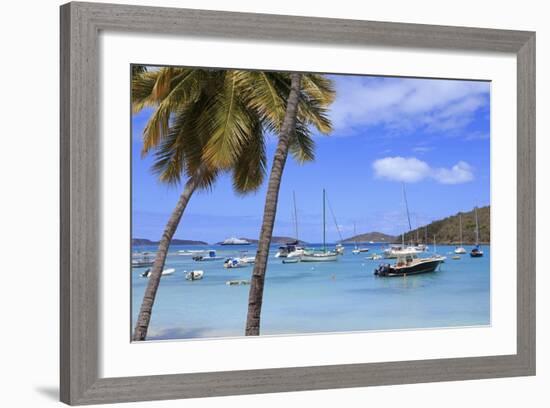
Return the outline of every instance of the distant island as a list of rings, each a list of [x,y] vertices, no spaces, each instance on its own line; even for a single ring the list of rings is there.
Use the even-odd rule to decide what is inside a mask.
[[[429,224],[405,233],[405,242],[416,242],[417,232],[418,231],[419,242],[424,243],[427,227],[428,244],[432,242],[435,234],[437,244],[448,244],[455,245],[460,243],[460,235],[459,216],[462,215],[462,232],[464,244],[475,244],[475,219],[474,210],[458,213],[440,220],[435,221]],[[479,235],[480,243],[490,244],[490,206],[478,207]],[[395,241],[400,242],[402,236],[398,236]]]
[[[367,233],[359,234],[343,240],[343,243],[366,242],[377,242],[375,243],[384,242],[391,243],[395,241],[397,237],[378,232],[371,232]]]
[[[273,236],[271,240],[272,245],[273,244],[283,244],[296,241],[296,239],[292,237],[280,236]],[[249,242],[251,244],[257,244],[259,240],[255,239],[248,238],[242,237],[238,238]],[[306,244],[304,241],[299,240],[300,245]],[[221,245],[223,241],[219,241],[214,245]]]
[[[172,239],[171,244],[172,245],[208,245],[208,243],[203,241],[192,240],[178,239]],[[153,245],[158,245],[160,241],[152,241],[148,239],[140,238],[133,238],[132,241],[132,245],[138,246]]]

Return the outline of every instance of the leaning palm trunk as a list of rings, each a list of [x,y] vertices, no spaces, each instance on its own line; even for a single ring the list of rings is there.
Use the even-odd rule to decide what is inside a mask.
[[[163,233],[151,272],[140,310],[133,337],[133,341],[144,341],[146,337],[151,317],[153,306],[165,263],[166,258],[170,244],[186,207],[193,193],[199,184],[197,175],[188,181],[181,195],[173,212],[170,217]]]
[[[291,86],[284,119],[274,157],[268,185],[262,224],[255,263],[251,281],[245,334],[249,336],[260,334],[260,321],[263,298],[263,293],[266,269],[276,213],[280,186],[284,168],[287,159],[291,137],[295,129],[300,89],[301,74],[295,72],[291,75]]]

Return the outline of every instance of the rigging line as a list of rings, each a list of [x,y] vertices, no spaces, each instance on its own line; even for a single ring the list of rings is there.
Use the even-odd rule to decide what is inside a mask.
[[[405,205],[406,207],[407,218],[409,227],[409,233],[412,229],[408,205],[405,188],[404,187],[404,183],[402,183],[403,196]]]
[[[326,194],[326,198],[328,206],[334,221],[338,234],[340,238],[340,241],[343,241],[343,238],[336,218],[329,200],[328,195],[329,194]]]

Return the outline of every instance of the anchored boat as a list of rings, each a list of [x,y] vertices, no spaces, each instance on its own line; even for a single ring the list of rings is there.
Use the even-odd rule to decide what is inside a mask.
[[[194,281],[196,280],[200,280],[203,278],[204,272],[205,271],[199,270],[195,270],[193,271],[187,272],[185,275],[186,280]]]
[[[326,226],[325,209],[326,193],[323,188],[323,251],[305,251],[301,258],[301,262],[323,262],[338,261],[338,253],[334,251],[328,251],[326,247]]]
[[[480,247],[479,242],[479,225],[478,218],[477,207],[475,207],[475,214],[476,228],[475,233],[476,231],[476,243],[475,247],[471,250],[470,255],[472,257],[483,257],[483,252]]]
[[[161,275],[164,276],[173,274],[175,272],[175,268],[169,268],[163,270]],[[151,269],[149,268],[140,275],[145,278],[149,278],[151,275]]]
[[[221,257],[216,256],[216,251],[214,250],[209,250],[207,255],[203,255],[195,256],[192,258],[194,261],[200,262],[211,261],[220,260],[223,258]]]
[[[398,257],[396,262],[394,265],[386,264],[381,264],[374,272],[375,275],[383,277],[391,277],[413,275],[434,272],[441,263],[441,259],[435,257],[419,258],[414,254],[410,254],[406,255],[402,255]]]
[[[466,251],[464,247],[463,249],[463,244],[462,225],[462,221],[461,212],[459,215],[459,231],[460,241],[459,245],[454,251],[455,254],[466,254]]]

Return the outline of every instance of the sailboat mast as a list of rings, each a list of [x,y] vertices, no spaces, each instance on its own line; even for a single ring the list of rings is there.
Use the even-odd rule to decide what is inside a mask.
[[[428,229],[426,225],[425,228],[425,244],[428,245]]]
[[[459,226],[460,242],[460,246],[461,248],[463,244],[462,229],[462,221],[461,214],[459,214]]]
[[[403,197],[406,209],[407,218],[409,227],[409,231],[413,230],[412,229],[412,228],[409,211],[405,188],[404,187],[404,183],[402,183],[402,185]]]
[[[323,249],[325,253],[326,251],[326,229],[325,210],[325,189],[323,189]]]
[[[475,211],[476,229],[476,246],[479,245],[479,231],[478,218],[477,207],[475,207]]]
[[[356,250],[358,247],[357,235],[356,230],[356,224],[354,221],[354,229],[355,245]]]
[[[299,241],[298,230],[298,226],[297,211],[296,202],[295,191],[293,191],[293,197],[294,213],[295,231],[295,236],[297,241]]]

